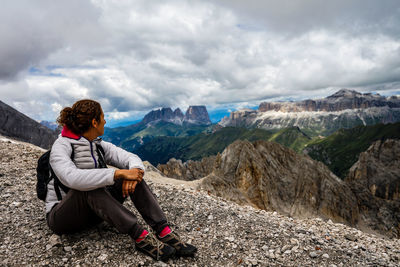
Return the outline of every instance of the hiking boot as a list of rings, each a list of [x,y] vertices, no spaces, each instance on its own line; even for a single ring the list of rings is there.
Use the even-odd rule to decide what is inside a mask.
[[[164,244],[156,239],[153,234],[149,233],[144,239],[139,242],[135,242],[136,249],[150,256],[154,259],[157,260],[168,261],[168,259],[174,256],[176,251],[175,248],[172,247],[167,244]]]
[[[193,256],[197,252],[197,248],[193,245],[182,242],[181,239],[178,234],[174,232],[171,232],[162,238],[158,236],[157,237],[159,240],[166,244],[167,244],[172,247],[175,248],[177,257],[178,256]]]

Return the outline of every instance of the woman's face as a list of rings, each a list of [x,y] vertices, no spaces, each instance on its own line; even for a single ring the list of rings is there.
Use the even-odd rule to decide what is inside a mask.
[[[95,127],[97,131],[98,136],[102,136],[104,133],[104,126],[106,123],[105,119],[104,118],[104,114],[103,111],[100,117],[100,121],[97,125],[97,127]]]

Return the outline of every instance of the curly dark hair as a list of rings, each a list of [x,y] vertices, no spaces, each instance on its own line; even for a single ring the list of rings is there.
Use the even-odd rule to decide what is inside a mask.
[[[89,130],[92,125],[92,120],[95,119],[100,123],[101,115],[103,112],[100,104],[94,100],[84,99],[85,100],[80,100],[73,104],[72,107],[66,107],[61,111],[59,116],[57,120],[57,123],[63,126],[67,126],[69,130],[78,135],[81,135],[88,130]]]

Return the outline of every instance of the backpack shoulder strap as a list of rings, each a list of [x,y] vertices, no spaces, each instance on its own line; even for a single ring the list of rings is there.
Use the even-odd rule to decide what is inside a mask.
[[[105,160],[105,152],[103,148],[100,144],[96,144],[96,150],[99,158],[98,162],[99,160],[99,167],[102,168],[107,168],[107,166]]]
[[[51,174],[50,180],[52,177],[54,180],[54,187],[57,197],[58,200],[60,201],[62,198],[60,188],[66,193],[68,193],[69,189],[68,187],[61,183],[61,182],[57,176],[55,174],[51,166],[49,161],[49,167]],[[71,144],[72,152],[70,157],[72,161],[74,158],[74,148],[73,144]]]

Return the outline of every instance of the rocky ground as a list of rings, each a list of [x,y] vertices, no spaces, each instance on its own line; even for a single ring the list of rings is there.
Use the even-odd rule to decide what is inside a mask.
[[[55,236],[47,227],[44,214],[44,203],[37,199],[35,190],[36,178],[35,168],[37,159],[44,151],[38,148],[24,143],[14,143],[0,137],[0,266],[38,266],[42,265],[59,266],[144,266],[332,266],[400,266],[400,240],[381,237],[365,233],[353,228],[319,219],[300,220],[283,216],[276,213],[259,210],[246,206],[242,206],[211,196],[206,192],[198,191],[188,182],[182,182],[161,177],[157,172],[148,170],[145,178],[157,196],[167,216],[184,239],[197,246],[199,250],[196,257],[171,260],[167,263],[157,262],[135,250],[131,239],[127,236],[118,234],[115,229],[104,223],[95,228],[73,235]],[[135,212],[131,204],[127,202],[127,206]]]

